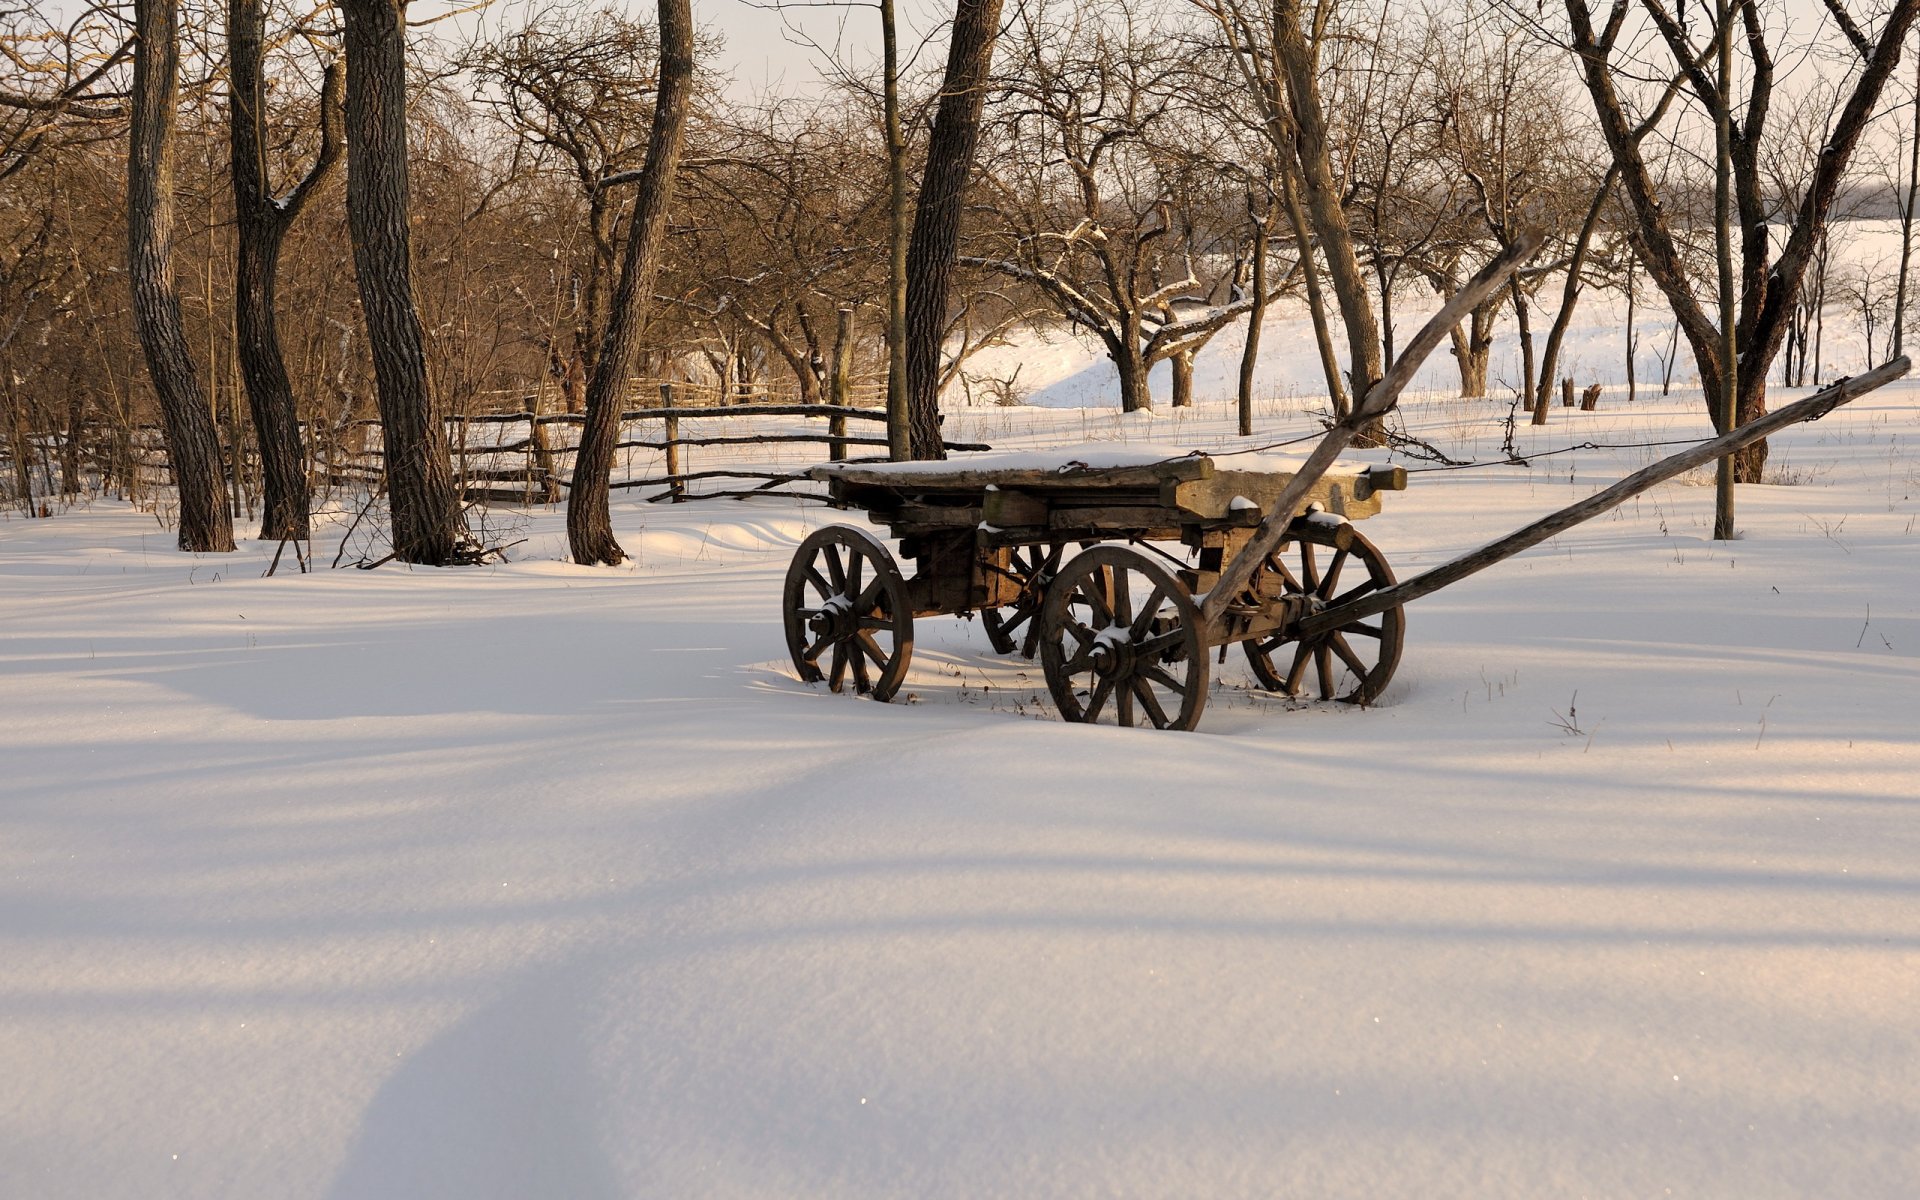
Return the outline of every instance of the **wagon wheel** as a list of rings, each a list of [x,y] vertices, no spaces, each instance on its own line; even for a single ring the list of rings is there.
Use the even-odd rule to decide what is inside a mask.
[[[1402,607],[1394,607],[1374,618],[1355,621],[1301,642],[1285,631],[1242,643],[1253,672],[1263,687],[1293,697],[1303,697],[1310,672],[1318,699],[1367,704],[1377,699],[1390,681],[1401,655],[1404,632]],[[1256,574],[1255,582],[1270,596],[1276,576],[1286,596],[1306,596],[1305,613],[1318,612],[1396,583],[1395,576],[1383,555],[1366,538],[1350,530],[1351,541],[1345,550],[1333,545],[1334,531],[1298,526],[1295,541],[1277,548]],[[1285,661],[1284,671],[1276,667],[1276,655]],[[1352,572],[1354,565],[1363,573],[1357,580]]]
[[[832,691],[842,691],[850,674],[856,690],[886,702],[898,691],[906,673],[913,649],[913,615],[901,573],[888,549],[866,532],[846,526],[830,526],[816,531],[800,544],[786,574],[783,601],[784,630],[796,670],[803,683],[827,680]]]
[[[1199,610],[1184,586],[1154,561],[1126,547],[1103,545],[1075,557],[1050,586],[1041,614],[1040,654],[1049,688],[1065,720],[1080,722],[1111,720],[1130,727],[1141,717],[1157,728],[1191,730],[1196,726],[1205,703],[1209,672]]]
[[[1040,614],[1049,586],[1059,570],[1065,546],[1015,546],[1006,572],[1019,582],[1020,595],[1012,605],[1001,608],[985,608],[980,613],[983,628],[993,648],[1003,654],[1018,653],[1031,660],[1036,654],[1041,631]]]

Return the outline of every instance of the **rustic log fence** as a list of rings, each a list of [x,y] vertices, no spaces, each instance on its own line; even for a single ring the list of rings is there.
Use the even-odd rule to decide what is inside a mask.
[[[659,452],[655,470],[642,474],[617,474],[610,486],[619,490],[645,489],[648,501],[784,496],[818,498],[822,493],[803,471],[821,456],[839,460],[869,448],[885,456],[883,409],[808,403],[678,404],[678,384],[660,384],[661,405],[622,413],[623,436],[615,448],[630,466],[633,451]],[[582,425],[582,414],[537,411],[538,399],[526,396],[518,410],[448,415],[446,423],[455,477],[469,500],[517,504],[554,503],[571,487],[570,460],[577,448],[565,431]],[[330,425],[302,423],[313,489],[322,495],[337,487],[377,487],[385,474],[378,420],[358,419]],[[115,437],[111,464],[85,449],[74,463],[80,473],[113,480],[134,500],[168,485],[167,453],[156,426],[136,426]],[[47,475],[42,491],[51,496],[66,485],[64,434],[38,434],[30,436],[34,473]],[[782,452],[810,445],[826,451],[783,466]],[[228,473],[245,475],[253,466],[253,456],[243,447]],[[694,466],[692,450],[719,450],[720,461]],[[747,461],[727,448],[765,446],[770,452]],[[988,449],[984,445],[948,441],[948,450]],[[848,422],[865,423],[870,432],[848,433]]]

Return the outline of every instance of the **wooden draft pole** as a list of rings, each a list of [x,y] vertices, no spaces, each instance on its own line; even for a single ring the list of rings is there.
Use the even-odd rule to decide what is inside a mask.
[[[1855,377],[1841,380],[1814,395],[1775,411],[1731,431],[1652,464],[1584,500],[1568,506],[1475,551],[1397,585],[1303,618],[1292,628],[1303,639],[1373,616],[1428,594],[1515,555],[1684,472],[1725,457],[1792,424],[1819,419],[1837,407],[1909,373],[1910,361],[1903,356]]]
[[[1235,555],[1213,589],[1207,594],[1200,610],[1208,626],[1219,626],[1227,609],[1245,590],[1255,570],[1283,543],[1303,501],[1334,462],[1367,428],[1390,412],[1429,354],[1472,309],[1501,286],[1540,247],[1545,233],[1528,229],[1452,297],[1406,346],[1384,377],[1374,384],[1347,415],[1337,420],[1275,500],[1243,551]]]

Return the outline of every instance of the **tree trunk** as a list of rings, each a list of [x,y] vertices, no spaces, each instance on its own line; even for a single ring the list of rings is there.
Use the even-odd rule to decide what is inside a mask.
[[[1271,199],[1268,199],[1265,212],[1257,213],[1254,228],[1250,285],[1253,293],[1253,305],[1248,318],[1249,323],[1240,364],[1237,393],[1238,432],[1240,436],[1251,436],[1253,429],[1253,390],[1263,324],[1268,304],[1266,262],[1268,250],[1269,224],[1273,216]]]
[[[1462,397],[1474,398],[1487,396],[1492,344],[1489,339],[1468,337],[1465,356],[1459,362]]]
[[[898,36],[894,0],[880,0],[884,64],[883,99],[888,178],[889,250],[886,339],[888,362],[886,403],[889,457],[896,461],[913,458],[909,316],[909,229],[905,135],[900,108]]]
[[[1177,408],[1189,408],[1193,406],[1194,354],[1193,350],[1180,350],[1169,357],[1171,377],[1171,406]]]
[[[1575,311],[1581,291],[1581,274],[1593,236],[1596,230],[1612,185],[1614,174],[1610,170],[1597,190],[1576,240],[1564,280],[1561,305],[1542,351],[1536,393],[1545,395],[1558,368],[1559,352]]]
[[[972,167],[1003,0],[957,0],[945,77],[931,134],[907,259],[907,380],[912,458],[944,459],[938,409],[941,346],[946,328],[949,284],[958,246],[963,195]]]
[[[1108,348],[1119,379],[1122,412],[1151,410],[1152,402],[1148,377],[1148,366],[1139,350],[1138,324],[1137,320],[1123,327],[1120,337]]]
[[[222,477],[218,431],[195,372],[183,326],[172,261],[173,211],[173,130],[176,116],[178,61],[176,12],[173,0],[135,0],[135,25],[138,42],[131,100],[127,193],[129,274],[136,327],[160,407],[171,472],[180,504],[178,542],[182,551],[221,552],[233,550],[232,513]]]
[[[410,249],[404,4],[391,0],[341,0],[345,29],[348,175],[347,209],[358,290],[376,378],[394,558],[403,562],[443,566],[456,562],[468,549],[449,459],[445,429],[430,389],[421,324],[412,292]]]
[[[1329,402],[1336,420],[1346,416],[1351,407],[1344,385],[1329,325],[1327,306],[1322,288],[1309,225],[1299,199],[1295,178],[1296,167],[1283,161],[1278,165],[1282,199],[1293,233],[1317,349],[1328,390]],[[1280,153],[1291,154],[1290,148],[1278,147]]]
[[[1377,253],[1379,248],[1376,244],[1376,275],[1380,300],[1379,319],[1381,338],[1381,359],[1383,371],[1391,366],[1395,356],[1391,274],[1384,265],[1384,258]]]
[[[321,97],[322,143],[312,169],[284,202],[277,202],[270,191],[263,128],[265,112],[261,0],[229,0],[228,29],[231,88],[229,127],[237,239],[235,306],[236,351],[261,457],[264,492],[260,536],[264,540],[302,540],[310,537],[308,484],[297,410],[276,327],[275,294],[278,260],[286,231],[320,181],[339,158],[335,116],[339,100],[340,72],[335,64],[326,68]]]
[[[66,429],[61,448],[61,494],[68,502],[77,499],[81,491],[81,451],[85,428],[86,395],[80,388],[70,388],[67,399],[66,414]]]
[[[683,138],[693,66],[693,30],[690,0],[658,0],[658,24],[660,48],[659,82],[646,155],[639,179],[620,274],[597,361],[587,388],[587,407],[568,500],[567,523],[571,556],[582,565],[618,565],[626,557],[612,531],[609,506],[610,474],[618,436],[623,389],[637,351],[637,339],[660,263]]]
[[[1635,260],[1629,257],[1627,267],[1626,290],[1626,374],[1627,400],[1630,405],[1637,399],[1637,380],[1636,357],[1638,336],[1636,324],[1636,303]]]
[[[1353,394],[1362,397],[1382,376],[1379,333],[1330,160],[1329,135],[1315,70],[1315,57],[1302,29],[1299,0],[1275,0],[1273,11],[1275,41],[1286,74],[1291,108],[1295,121],[1295,145],[1309,215],[1328,269],[1347,333]],[[1359,445],[1380,444],[1384,433],[1376,420],[1355,439]]]
[[[1901,210],[1901,249],[1892,334],[1891,357],[1900,357],[1904,352],[1904,330],[1909,290],[1909,279],[1916,208],[1916,195],[1920,193],[1920,55],[1916,55],[1915,93],[1912,108],[1907,187]]]

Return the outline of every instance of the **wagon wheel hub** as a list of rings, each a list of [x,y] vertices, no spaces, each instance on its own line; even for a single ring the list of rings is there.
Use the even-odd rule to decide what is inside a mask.
[[[1101,675],[1123,678],[1133,674],[1135,654],[1129,631],[1126,627],[1117,625],[1098,632],[1088,654],[1093,669]]]
[[[830,638],[837,641],[852,636],[857,626],[857,618],[853,611],[851,601],[844,595],[837,595],[830,598],[809,617],[807,623],[808,629],[817,637]]]

